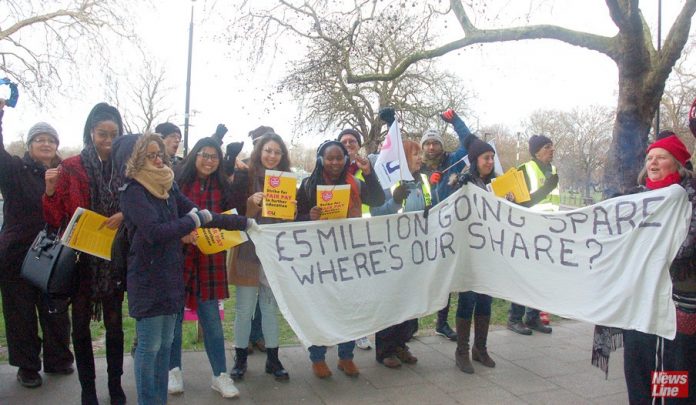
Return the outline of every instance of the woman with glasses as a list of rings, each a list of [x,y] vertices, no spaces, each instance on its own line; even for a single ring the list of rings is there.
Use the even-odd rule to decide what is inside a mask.
[[[234,380],[241,380],[247,369],[248,344],[251,331],[252,317],[255,312],[258,300],[262,316],[262,329],[265,340],[267,358],[265,366],[265,372],[273,375],[277,381],[289,380],[289,375],[278,358],[279,336],[279,327],[277,318],[278,306],[266,278],[252,242],[248,241],[235,248],[235,256],[230,259],[230,282],[236,285],[235,350],[235,362],[231,375]],[[287,147],[280,136],[274,133],[267,133],[254,142],[254,148],[248,163],[248,170],[235,172],[234,185],[236,201],[235,206],[242,214],[254,219],[261,224],[276,223],[284,220],[261,217],[261,208],[264,196],[263,192],[266,170],[290,171],[290,164]]]
[[[115,171],[110,158],[113,139],[123,134],[121,115],[116,108],[105,103],[99,103],[93,107],[87,118],[83,133],[84,148],[79,155],[67,159],[57,168],[47,170],[45,176],[46,187],[43,199],[43,209],[47,224],[57,228],[65,227],[78,206],[86,208],[107,217],[104,226],[116,230],[124,218],[119,208],[118,185],[114,183]],[[98,404],[95,383],[95,370],[90,325],[90,320],[103,320],[106,330],[106,349],[109,392],[112,404],[124,404],[127,398],[121,387],[121,377],[123,370],[123,341],[122,318],[123,282],[109,261],[83,253],[77,265],[78,288],[72,299],[72,336],[83,404]]]
[[[45,189],[44,175],[47,169],[57,167],[61,160],[57,153],[59,141],[57,131],[48,123],[40,122],[32,126],[27,133],[27,151],[23,157],[13,156],[3,147],[2,124],[5,101],[0,98],[0,190],[4,198],[5,220],[0,235],[0,289],[10,365],[18,367],[17,379],[21,385],[30,388],[39,387],[43,383],[39,371],[43,368],[45,373],[71,374],[73,358],[69,348],[69,337],[70,323],[67,312],[51,314],[40,290],[19,276],[23,260],[36,235],[44,228],[45,222],[42,214],[41,197]],[[41,338],[37,322],[41,327]]]
[[[184,266],[185,306],[197,312],[199,323],[204,333],[204,344],[213,375],[212,388],[226,398],[238,395],[238,391],[227,372],[222,324],[218,308],[218,301],[229,298],[224,252],[205,256],[195,245],[195,234],[184,237],[184,246],[185,257]],[[217,140],[212,138],[203,138],[196,143],[189,154],[177,167],[176,181],[184,195],[200,208],[204,208],[212,212],[221,213],[231,208],[231,186],[221,165],[222,151]],[[181,357],[183,308],[175,326],[169,370],[168,392],[172,394],[182,393],[184,389]]]
[[[233,215],[220,215],[205,209],[200,209],[187,198],[176,185],[162,139],[157,134],[146,134],[138,140],[126,167],[126,177],[130,179],[121,195],[121,203],[130,241],[129,261],[127,279],[130,316],[136,319],[136,331],[138,339],[134,362],[138,404],[167,404],[167,393],[170,352],[177,318],[184,305],[185,289],[183,277],[184,263],[182,239],[201,226],[243,231],[248,225],[246,218]],[[206,340],[210,332],[206,330]],[[216,380],[213,376],[213,387]]]

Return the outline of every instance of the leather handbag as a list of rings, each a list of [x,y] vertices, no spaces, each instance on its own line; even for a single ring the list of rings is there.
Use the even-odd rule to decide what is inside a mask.
[[[79,254],[74,250],[62,244],[57,234],[49,233],[45,228],[37,236],[25,256],[21,269],[21,276],[51,298],[66,298],[72,295],[76,286],[76,264],[79,259]]]

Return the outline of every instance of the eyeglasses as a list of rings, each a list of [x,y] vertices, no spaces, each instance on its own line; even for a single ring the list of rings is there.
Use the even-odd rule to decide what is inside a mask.
[[[34,138],[32,142],[36,144],[46,144],[55,145],[58,143],[57,142],[54,138],[50,137],[48,138]]]
[[[160,152],[152,152],[146,154],[146,158],[152,161],[157,160],[155,159],[160,158],[162,161],[164,158],[164,153]]]
[[[216,154],[211,154],[203,152],[199,152],[198,151],[197,156],[202,158],[204,160],[214,161],[218,161],[219,159],[218,155]]]
[[[359,143],[354,139],[342,139],[341,142],[344,145],[355,145]]]
[[[283,156],[283,152],[278,150],[268,149],[262,149],[263,152],[272,156]]]

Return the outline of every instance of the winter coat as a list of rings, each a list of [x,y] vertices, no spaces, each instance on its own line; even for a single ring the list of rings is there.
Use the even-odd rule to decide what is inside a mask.
[[[45,191],[45,182],[44,177],[46,169],[41,163],[34,161],[27,152],[23,158],[10,155],[4,148],[2,132],[2,119],[4,111],[0,109],[0,190],[4,199],[3,213],[4,221],[0,235],[0,280],[5,281],[18,280],[21,266],[26,253],[40,230],[44,229],[45,223],[42,206],[42,196]]]
[[[195,229],[195,222],[187,214],[196,206],[179,191],[178,187],[174,184],[166,200],[157,198],[136,181],[130,181],[121,194],[121,207],[128,230],[130,249],[128,257],[127,277],[129,312],[131,316],[137,319],[178,313],[184,307],[184,286],[183,273],[184,259],[181,238]],[[246,230],[247,222],[245,217],[213,215],[213,220],[205,226],[229,229]]]

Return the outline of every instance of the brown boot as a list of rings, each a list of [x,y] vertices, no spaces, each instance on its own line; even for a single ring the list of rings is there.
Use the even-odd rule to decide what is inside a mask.
[[[403,347],[397,347],[396,350],[396,357],[402,362],[408,364],[413,364],[417,363],[418,359],[411,353],[407,345]]]
[[[456,366],[463,372],[470,374],[474,374],[474,369],[469,357],[469,343],[471,324],[471,319],[467,320],[462,318],[456,318],[457,346],[455,353]]]
[[[490,321],[490,316],[475,316],[474,321],[474,344],[472,348],[472,359],[479,362],[486,367],[494,368],[496,364],[487,352],[486,344]]]
[[[344,372],[347,376],[354,377],[358,376],[359,375],[359,371],[352,359],[339,359],[338,365],[338,369]]]
[[[312,362],[312,369],[315,376],[321,379],[327,378],[331,376],[332,374],[325,361],[320,361],[316,362]]]

